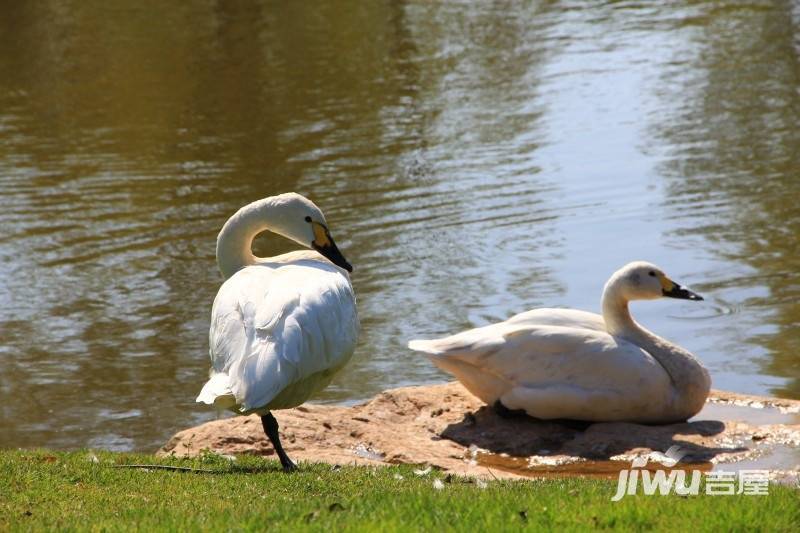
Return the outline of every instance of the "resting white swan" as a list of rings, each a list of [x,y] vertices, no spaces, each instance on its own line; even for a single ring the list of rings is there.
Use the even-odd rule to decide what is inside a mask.
[[[227,221],[217,239],[217,263],[226,280],[220,288],[213,305],[209,339],[212,367],[209,378],[196,400],[242,414],[260,414],[265,432],[272,443],[284,469],[291,470],[294,465],[281,446],[277,422],[270,410],[295,407],[328,385],[335,373],[343,367],[354,351],[359,327],[354,293],[348,274],[352,269],[334,243],[321,210],[309,200],[295,193],[287,193],[254,202],[242,208]],[[251,245],[255,236],[266,229],[317,251],[296,251],[269,258],[258,258],[252,254]]]
[[[584,311],[564,309],[538,309],[516,315],[505,321],[436,340],[413,340],[407,345],[413,350],[427,354],[438,367],[452,374],[471,392],[485,402],[500,409],[523,410],[529,415],[541,419],[568,419],[588,421],[625,421],[647,423],[665,423],[685,420],[700,411],[709,393],[711,379],[706,369],[691,353],[651,333],[633,320],[628,309],[628,301],[666,297],[696,300],[703,298],[671,281],[656,265],[635,261],[616,271],[606,285],[602,297],[602,316]]]

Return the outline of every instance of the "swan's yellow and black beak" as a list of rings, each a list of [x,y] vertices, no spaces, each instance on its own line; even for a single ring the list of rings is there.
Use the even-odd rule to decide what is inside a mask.
[[[314,234],[314,239],[311,244],[312,248],[314,249],[333,263],[349,272],[353,271],[352,265],[346,260],[336,245],[328,229],[324,224],[314,221],[310,221]]]
[[[662,275],[660,279],[662,287],[662,296],[679,299],[684,299],[696,301],[700,301],[704,300],[703,297],[685,288],[671,280],[667,277]]]

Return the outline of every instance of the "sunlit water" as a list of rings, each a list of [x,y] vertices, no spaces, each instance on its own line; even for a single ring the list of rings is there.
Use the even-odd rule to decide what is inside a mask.
[[[648,259],[707,297],[705,303],[666,301],[639,303],[633,309],[640,322],[698,354],[711,371],[715,388],[800,398],[800,30],[800,9],[787,2],[617,2],[590,6],[584,2],[363,2],[347,6],[293,2],[270,3],[260,8],[232,2],[76,1],[9,2],[0,8],[0,350],[0,447],[154,449],[176,430],[216,416],[193,402],[207,374],[207,332],[211,303],[221,281],[214,262],[215,236],[225,219],[246,202],[293,189],[318,202],[354,271],[363,328],[355,359],[318,400],[353,402],[389,387],[442,381],[447,377],[404,347],[408,338],[438,336],[540,306],[567,306],[598,310],[601,287],[614,270],[631,259]],[[292,245],[265,234],[254,246],[260,256],[285,251]]]

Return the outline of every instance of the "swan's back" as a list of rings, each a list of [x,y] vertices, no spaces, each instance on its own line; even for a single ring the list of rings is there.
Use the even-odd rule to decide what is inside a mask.
[[[211,377],[197,400],[232,409],[240,413],[264,411],[297,406],[326,386],[335,373],[348,361],[354,351],[359,326],[356,312],[354,291],[345,272],[313,252],[293,252],[240,270],[222,285],[214,302],[209,339],[212,366]]]
[[[568,327],[606,332],[606,327],[605,322],[602,316],[598,314],[580,310],[559,308],[539,308],[512,316],[504,322],[505,324],[524,325],[546,325]]]

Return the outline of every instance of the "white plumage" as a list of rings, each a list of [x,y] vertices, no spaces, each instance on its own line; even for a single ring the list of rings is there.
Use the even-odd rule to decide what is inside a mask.
[[[213,304],[209,340],[212,367],[209,378],[196,400],[242,414],[256,413],[262,416],[265,431],[275,447],[285,469],[295,468],[280,446],[277,422],[269,411],[297,406],[327,386],[333,377],[349,360],[355,348],[359,328],[355,297],[348,273],[352,269],[335,245],[319,208],[307,199],[293,192],[254,202],[244,207],[228,220],[217,239],[217,259],[220,269],[227,279],[220,288]],[[270,258],[256,258],[250,249],[253,238],[265,229],[280,234],[316,251],[297,251]]]
[[[353,289],[346,274],[316,253],[300,251],[282,255],[265,262],[242,269],[224,283],[214,301],[209,339],[212,370],[210,379],[197,398],[199,402],[214,404],[243,414],[295,407],[326,387],[334,375],[351,357],[357,340],[358,326]]]
[[[606,286],[603,297],[603,315],[568,309],[538,309],[519,314],[503,322],[470,330],[443,339],[410,341],[409,348],[427,354],[437,366],[453,375],[471,392],[491,406],[498,402],[508,409],[521,409],[535,418],[599,421],[667,422],[686,419],[700,410],[708,394],[710,383],[707,371],[693,355],[644,329],[630,318],[627,301],[665,296],[697,300],[702,298],[672,282],[654,265],[637,261],[616,272]]]

